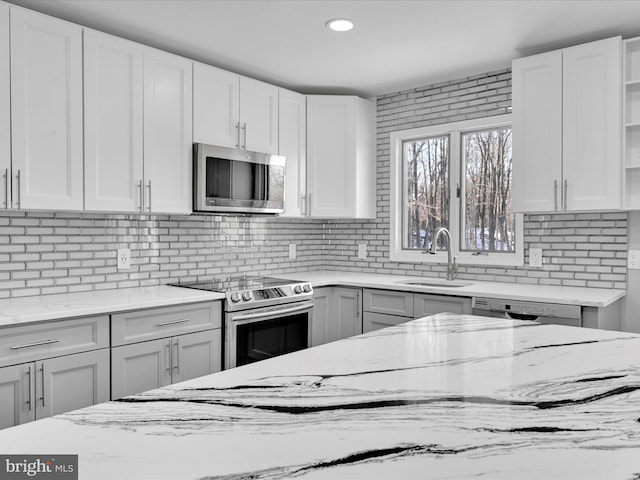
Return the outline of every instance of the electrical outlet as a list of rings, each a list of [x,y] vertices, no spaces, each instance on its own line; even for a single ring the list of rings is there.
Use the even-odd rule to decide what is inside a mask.
[[[627,265],[629,269],[640,269],[640,250],[629,250],[628,253],[628,261]]]
[[[529,251],[529,266],[532,267],[542,267],[543,260],[542,259],[542,248],[530,248]]]
[[[361,259],[366,259],[367,257],[367,245],[365,244],[358,244],[358,258]]]
[[[296,259],[296,244],[289,244],[289,259]]]
[[[128,269],[132,268],[130,263],[131,259],[130,249],[126,248],[122,249],[117,249],[117,270]]]

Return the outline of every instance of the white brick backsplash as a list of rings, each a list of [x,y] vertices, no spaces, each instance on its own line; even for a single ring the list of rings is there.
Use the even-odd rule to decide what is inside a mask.
[[[441,277],[445,275],[445,266],[389,262],[390,132],[399,130],[506,113],[511,104],[511,71],[506,69],[384,95],[377,99],[377,218],[373,220],[321,220],[211,215],[142,215],[8,211],[0,214],[0,298],[165,284],[181,280],[202,280],[236,273],[278,275],[320,268],[371,273]],[[525,261],[530,247],[543,248],[543,267],[459,266],[459,278],[470,280],[625,289],[627,280],[627,212],[590,212],[524,215]],[[132,269],[119,271],[116,267],[116,248],[131,248]],[[357,256],[357,243],[368,243],[367,258],[361,261]],[[288,259],[289,243],[297,244],[297,259]]]

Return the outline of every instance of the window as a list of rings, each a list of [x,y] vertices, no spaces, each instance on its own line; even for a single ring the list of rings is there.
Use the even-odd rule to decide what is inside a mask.
[[[495,117],[397,132],[391,134],[391,260],[414,262],[443,262],[442,254],[434,256],[422,254],[431,245],[435,231],[440,227],[446,227],[451,233],[453,245],[448,245],[445,236],[439,236],[437,243],[438,250],[451,249],[460,264],[523,265],[522,215],[514,213],[512,209],[512,159],[510,115]]]

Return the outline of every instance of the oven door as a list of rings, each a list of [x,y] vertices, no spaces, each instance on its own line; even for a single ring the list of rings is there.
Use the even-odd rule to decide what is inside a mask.
[[[307,348],[310,344],[311,326],[313,302],[310,300],[280,305],[225,313],[225,369],[231,368]]]

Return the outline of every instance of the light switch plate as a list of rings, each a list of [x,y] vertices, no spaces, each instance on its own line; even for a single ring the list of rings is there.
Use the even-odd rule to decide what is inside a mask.
[[[117,270],[127,269],[131,268],[130,260],[131,258],[130,249],[127,248],[123,249],[117,249]]]
[[[365,244],[358,244],[358,258],[361,259],[366,259],[367,257],[367,245]]]
[[[629,269],[640,269],[640,250],[629,250],[628,253],[628,264],[627,264]]]
[[[529,251],[529,266],[532,267],[542,267],[542,248],[530,248]]]
[[[296,244],[289,244],[289,259],[296,259]]]

